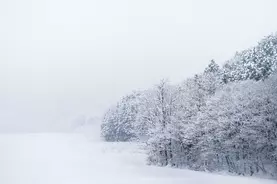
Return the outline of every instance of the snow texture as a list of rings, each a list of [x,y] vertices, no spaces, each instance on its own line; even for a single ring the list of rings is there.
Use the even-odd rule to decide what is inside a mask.
[[[276,181],[252,178],[220,175],[184,170],[174,169],[166,167],[164,168],[145,165],[146,156],[138,144],[134,143],[111,143],[103,142],[97,139],[98,135],[89,139],[85,134],[75,133],[46,133],[42,134],[0,134],[0,184],[89,184],[93,183],[102,184],[122,184],[137,183],[141,184],[145,183],[158,184],[166,184],[170,183],[179,184],[200,184],[204,183],[209,184],[248,184],[272,184]]]

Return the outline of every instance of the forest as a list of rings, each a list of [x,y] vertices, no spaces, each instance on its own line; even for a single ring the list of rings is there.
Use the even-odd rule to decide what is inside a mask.
[[[144,143],[148,158],[147,163],[151,165],[166,166],[211,172],[226,172],[237,175],[277,177],[277,48],[277,32],[265,37],[254,46],[248,49],[238,52],[220,67],[213,59],[202,73],[195,74],[192,78],[184,79],[181,83],[172,85],[167,79],[163,79],[150,89],[135,91],[125,96],[116,104],[108,109],[103,118],[103,123],[101,127],[101,135],[104,140],[112,142],[138,141]]]

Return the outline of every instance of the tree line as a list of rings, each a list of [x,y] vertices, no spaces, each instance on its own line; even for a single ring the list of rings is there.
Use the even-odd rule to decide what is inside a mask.
[[[192,169],[201,171],[218,172],[225,171],[240,175],[249,175],[277,177],[277,55],[277,34],[271,34],[260,41],[253,47],[238,53],[220,67],[213,59],[203,72],[185,80],[181,84],[172,85],[166,80],[162,80],[152,88],[142,91],[136,91],[124,97],[114,106],[109,109],[104,116],[101,129],[102,137],[107,141],[139,141],[145,143],[148,156],[148,163],[153,165]]]

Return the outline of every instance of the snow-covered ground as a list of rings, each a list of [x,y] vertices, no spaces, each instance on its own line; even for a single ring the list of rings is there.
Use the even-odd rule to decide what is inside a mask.
[[[139,146],[132,143],[105,143],[97,139],[87,138],[84,134],[76,133],[43,133],[39,134],[0,134],[0,184],[95,184],[145,184],[214,184],[272,184],[277,182],[270,180],[266,180],[253,178],[226,176],[185,170],[147,166],[145,163],[145,155],[143,151]]]

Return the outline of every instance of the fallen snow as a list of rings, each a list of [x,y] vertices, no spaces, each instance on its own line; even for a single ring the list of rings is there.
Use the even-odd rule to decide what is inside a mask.
[[[272,184],[277,182],[270,180],[266,180],[254,178],[228,176],[168,168],[163,168],[145,165],[145,152],[137,145],[133,143],[108,143],[102,142],[98,139],[88,139],[84,134],[70,133],[47,133],[43,134],[0,134],[0,184],[95,184],[152,184],[220,184]]]

